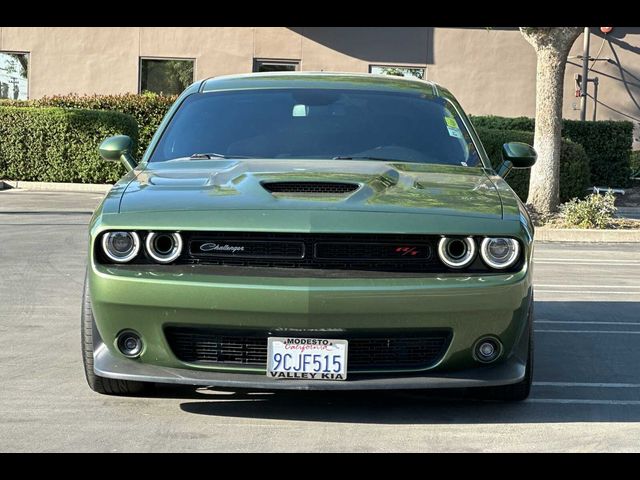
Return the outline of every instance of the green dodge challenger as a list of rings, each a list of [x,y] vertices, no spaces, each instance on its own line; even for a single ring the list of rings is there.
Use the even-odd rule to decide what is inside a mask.
[[[132,157],[132,140],[123,136],[108,138],[99,148],[104,160],[123,162],[129,172],[111,189],[92,217],[82,316],[82,350],[87,381],[93,390],[107,394],[142,394],[158,383],[249,389],[327,390],[469,388],[492,399],[521,400],[528,396],[532,379],[532,276],[533,226],[520,200],[503,179],[510,169],[531,167],[537,158],[534,149],[522,143],[504,144],[502,165],[495,172],[471,123],[452,94],[437,84],[419,80],[373,75],[286,72],[218,77],[197,82],[186,89],[171,107],[140,162]]]

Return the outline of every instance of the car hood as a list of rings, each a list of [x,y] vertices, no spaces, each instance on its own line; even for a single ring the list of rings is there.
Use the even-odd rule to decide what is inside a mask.
[[[395,162],[346,160],[188,160],[148,163],[125,189],[120,202],[120,212],[255,210],[327,210],[426,213],[491,218],[502,218],[502,209],[500,197],[494,185],[481,168],[441,165]],[[353,184],[354,191],[342,193],[273,193],[264,187],[271,182],[332,182]]]

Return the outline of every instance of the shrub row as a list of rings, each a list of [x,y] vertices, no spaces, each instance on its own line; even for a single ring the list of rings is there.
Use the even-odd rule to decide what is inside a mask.
[[[633,123],[626,121],[589,121],[563,120],[562,136],[582,145],[589,159],[591,173],[590,184],[607,187],[628,187],[630,183],[630,176],[631,172],[630,161],[631,150],[633,141]],[[506,130],[516,130],[533,132],[535,128],[535,119],[524,117],[511,118],[494,116],[473,116],[472,121],[476,127]]]
[[[54,108],[25,108],[0,105],[0,178],[31,181],[94,183],[114,182],[124,174],[124,168],[120,163],[104,162],[98,154],[98,145],[107,137],[119,134],[129,135],[137,145],[138,131],[136,120],[131,116],[116,112]]]
[[[560,201],[565,202],[573,198],[583,198],[587,193],[590,183],[590,172],[589,159],[581,145],[566,139],[562,139],[560,166]],[[502,162],[502,144],[514,141],[533,144],[533,132],[510,130],[502,130],[486,128],[476,128],[485,149],[491,160],[493,167],[496,168]],[[530,171],[529,169],[513,169],[505,179],[522,200],[526,201],[528,195]]]
[[[138,139],[139,145],[136,157],[138,161],[142,156],[164,116],[177,97],[157,94],[148,92],[143,94],[91,95],[78,95],[74,94],[61,96],[44,97],[40,99],[27,101],[0,101],[0,105],[48,107],[115,111],[130,115],[136,119],[138,126]]]
[[[631,167],[632,175],[635,175],[636,177],[640,177],[640,150],[637,150],[633,152],[632,151],[630,163]]]
[[[137,157],[138,161],[142,156],[164,116],[177,97],[150,93],[141,94],[99,95],[82,96],[73,95],[45,97],[34,102],[40,106],[116,111],[133,116],[136,120],[138,125],[138,140],[139,144]]]

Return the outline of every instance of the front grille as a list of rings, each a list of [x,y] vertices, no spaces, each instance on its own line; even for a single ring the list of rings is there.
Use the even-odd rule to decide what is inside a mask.
[[[124,269],[140,264],[177,271],[184,266],[202,266],[204,271],[210,267],[216,268],[215,274],[279,276],[322,277],[334,278],[384,275],[390,272],[397,276],[415,276],[423,274],[456,273],[474,274],[507,273],[518,271],[522,268],[524,256],[510,268],[498,272],[487,267],[478,254],[471,265],[460,271],[450,269],[440,260],[437,251],[440,235],[357,233],[302,233],[268,232],[181,231],[184,247],[179,257],[171,265],[157,265],[144,251],[128,264],[115,266]],[[112,263],[102,252],[101,248],[96,248],[95,253],[98,263]],[[144,243],[145,235],[142,231],[140,240]],[[241,269],[225,267],[251,267]],[[298,269],[295,273],[286,269]]]
[[[438,240],[437,236],[370,234],[309,234],[230,232],[204,232],[191,234],[187,242],[187,251],[181,262],[201,264],[291,268],[410,272],[438,272],[444,270],[434,248]]]
[[[437,362],[444,354],[450,342],[451,334],[447,331],[418,332],[413,336],[393,336],[385,335],[368,337],[356,336],[346,333],[338,336],[330,334],[334,337],[348,340],[348,371],[379,370],[419,369],[428,368]],[[245,366],[249,367],[266,368],[267,356],[267,334],[259,333],[252,335],[230,335],[206,328],[186,327],[167,327],[164,333],[175,356],[181,361],[209,365]]]
[[[352,183],[330,182],[263,182],[261,186],[271,193],[285,193],[306,194],[321,195],[344,194],[351,193],[358,189],[358,185]]]

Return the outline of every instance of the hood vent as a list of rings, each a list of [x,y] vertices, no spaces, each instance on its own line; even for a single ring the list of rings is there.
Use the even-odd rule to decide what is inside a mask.
[[[262,185],[266,190],[274,194],[288,193],[291,194],[326,195],[346,194],[353,192],[358,189],[359,185],[354,183],[332,182],[317,182],[303,181],[301,182],[263,182]]]

